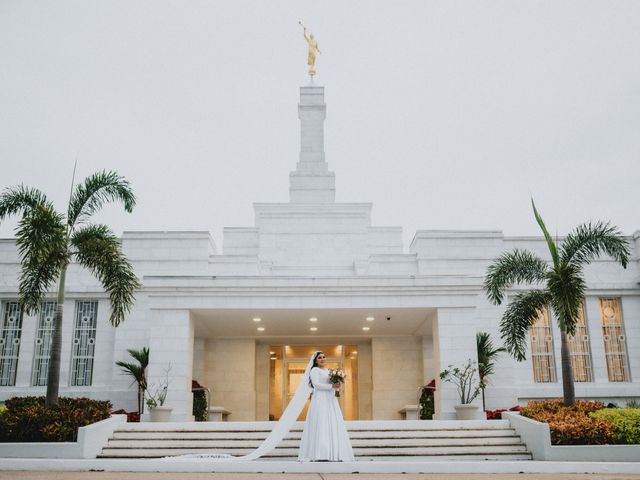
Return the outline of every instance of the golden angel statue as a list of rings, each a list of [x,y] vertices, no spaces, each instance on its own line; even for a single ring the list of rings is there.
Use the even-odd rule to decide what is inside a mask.
[[[307,36],[307,28],[300,21],[299,24],[303,27],[304,31],[304,37],[308,45],[308,57],[307,64],[309,65],[309,69],[308,73],[312,78],[316,73],[315,66],[316,58],[316,54],[321,52],[318,47],[317,41],[312,33]]]

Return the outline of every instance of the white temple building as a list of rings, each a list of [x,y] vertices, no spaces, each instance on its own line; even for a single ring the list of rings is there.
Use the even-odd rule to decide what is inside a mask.
[[[125,231],[121,242],[142,283],[134,308],[119,328],[109,326],[109,299],[93,276],[73,264],[68,273],[63,337],[61,395],[111,400],[116,408],[136,410],[136,391],[114,362],[128,359],[127,349],[150,348],[149,382],[159,381],[170,363],[170,385],[166,404],[173,407],[173,420],[192,420],[192,379],[212,390],[212,403],[229,411],[228,421],[276,420],[294,391],[311,351],[322,348],[332,365],[342,365],[349,375],[340,400],[346,420],[400,420],[403,407],[416,404],[420,386],[429,383],[445,367],[476,359],[475,332],[488,331],[499,344],[498,325],[504,308],[489,304],[481,287],[487,265],[500,254],[515,247],[529,249],[547,258],[547,247],[542,237],[505,237],[501,231],[417,231],[407,250],[404,246],[401,226],[371,226],[372,203],[336,203],[335,178],[325,159],[323,133],[326,110],[323,86],[300,87],[301,148],[299,161],[290,175],[290,201],[286,203],[254,203],[254,226],[225,229],[221,249],[206,231]],[[588,289],[582,320],[572,345],[577,397],[623,404],[640,396],[640,231],[629,238],[633,258],[626,270],[604,257],[586,269]],[[0,240],[0,298],[1,304],[0,401],[16,395],[43,395],[45,391],[51,321],[55,308],[54,292],[37,317],[22,315],[17,307],[19,259],[14,239]],[[530,333],[528,359],[522,363],[502,354],[486,392],[488,409],[508,408],[528,400],[561,396],[560,341],[556,321],[544,315]],[[455,389],[437,380],[436,418],[454,417]]]

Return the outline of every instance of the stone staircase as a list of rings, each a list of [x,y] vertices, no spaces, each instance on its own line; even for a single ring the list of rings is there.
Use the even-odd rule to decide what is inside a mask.
[[[349,421],[347,426],[357,461],[392,461],[495,460],[531,460],[531,456],[526,447],[507,420],[475,420],[471,421]],[[228,453],[234,455],[242,455],[248,453],[258,446],[271,430],[273,422],[194,422],[190,423],[128,423],[115,431],[98,458],[155,458],[193,453]],[[296,460],[303,424],[298,422],[276,449],[261,460],[291,461]]]

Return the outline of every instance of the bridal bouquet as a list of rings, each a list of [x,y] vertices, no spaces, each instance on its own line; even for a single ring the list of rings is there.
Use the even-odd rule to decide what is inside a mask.
[[[330,369],[328,373],[329,373],[329,381],[333,384],[343,382],[346,377],[346,376],[345,372],[341,369]],[[335,395],[336,397],[340,397],[340,391],[336,389]]]

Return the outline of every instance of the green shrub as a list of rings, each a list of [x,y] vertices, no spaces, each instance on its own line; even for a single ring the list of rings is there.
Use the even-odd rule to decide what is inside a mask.
[[[614,433],[610,422],[604,419],[590,417],[592,413],[603,409],[604,405],[600,402],[576,401],[576,405],[569,407],[564,407],[562,400],[548,400],[544,401],[533,401],[521,410],[521,415],[549,424],[552,444],[557,445],[596,445],[614,443]]]
[[[208,404],[206,395],[205,391],[199,390],[193,392],[193,407],[192,412],[196,421],[207,421],[207,410]]]
[[[78,428],[110,417],[111,403],[107,401],[99,401],[86,398],[71,398],[61,397],[56,405],[46,406],[44,397],[14,397],[5,402],[6,410],[4,414],[0,415],[0,442],[67,442],[76,440]]]
[[[434,395],[428,396],[421,396],[420,401],[420,414],[419,418],[422,420],[432,420],[435,412],[435,408]]]
[[[619,444],[640,444],[640,408],[629,408],[615,409],[605,409],[590,413],[591,417],[608,421],[611,425],[613,429],[614,441]]]

